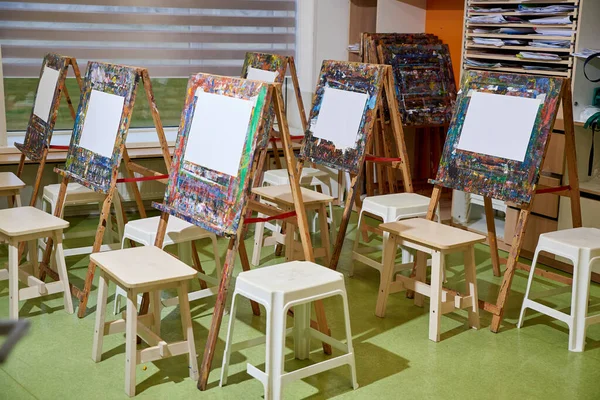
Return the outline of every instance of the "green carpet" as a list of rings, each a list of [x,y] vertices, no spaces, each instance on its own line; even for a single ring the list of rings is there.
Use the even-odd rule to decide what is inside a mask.
[[[568,331],[565,325],[529,310],[523,329],[516,326],[527,275],[521,271],[516,274],[502,328],[498,335],[488,331],[491,315],[482,311],[482,330],[466,330],[466,312],[451,313],[442,317],[442,342],[435,343],[428,340],[428,302],[423,309],[416,307],[401,293],[390,296],[386,319],[377,318],[374,314],[379,282],[378,271],[356,262],[354,277],[346,279],[350,305],[359,389],[351,390],[349,368],[345,366],[284,386],[284,398],[289,399],[321,399],[325,398],[364,399],[465,399],[600,399],[600,324],[588,328],[586,352],[573,354],[567,350]],[[125,399],[124,386],[125,345],[123,335],[105,336],[103,362],[93,363],[91,356],[96,297],[96,278],[85,318],[80,319],[63,311],[60,295],[20,303],[20,315],[32,322],[30,333],[18,345],[5,364],[0,366],[0,399]],[[137,366],[137,397],[153,399],[169,398],[260,399],[263,395],[262,384],[245,373],[246,362],[264,368],[264,346],[233,353],[227,386],[219,389],[218,382],[228,316],[224,317],[208,390],[201,393],[188,375],[186,355]],[[479,296],[486,300],[494,301],[502,279],[493,277],[488,247],[481,245],[476,250]],[[200,363],[210,323],[214,298],[191,303],[196,344]],[[249,302],[241,300],[235,334],[237,340],[260,336],[265,328],[265,318],[252,316]],[[162,337],[173,340],[181,337],[178,307],[163,308]],[[344,332],[340,299],[329,299],[325,303],[332,336],[343,338]],[[71,282],[81,287],[87,268],[88,257],[67,257]],[[462,288],[462,269],[459,258],[451,257],[448,263],[448,287]],[[349,265],[356,220],[354,215],[340,264],[341,270]],[[8,317],[8,281],[0,282],[0,318]],[[198,249],[206,272],[214,271],[208,243]],[[93,227],[97,220],[91,217],[86,219],[71,218],[72,230]],[[590,292],[591,312],[600,311],[600,288],[595,284]],[[569,294],[547,300],[547,304],[565,310],[569,308]],[[288,342],[286,370],[292,370],[308,363],[292,359],[292,343]],[[318,342],[312,342],[311,362],[325,359]],[[282,262],[273,255],[272,248],[265,248],[262,255],[266,265]],[[553,287],[557,284],[537,278],[533,290]],[[115,286],[110,285],[108,315],[111,319]],[[0,247],[0,263],[6,263],[6,245]],[[220,252],[223,260],[227,241],[220,240]],[[250,252],[254,241],[249,234],[246,244]],[[238,259],[235,274],[241,270]]]

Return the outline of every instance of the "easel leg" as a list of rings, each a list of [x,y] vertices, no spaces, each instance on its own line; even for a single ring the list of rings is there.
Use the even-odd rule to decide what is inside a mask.
[[[497,300],[497,313],[493,315],[490,330],[496,333],[498,332],[503,318],[505,304],[509,293],[511,284],[513,279],[524,238],[525,231],[530,214],[530,210],[521,210],[515,231],[517,232],[513,238],[510,252],[508,258],[506,267]]]
[[[40,266],[40,280],[44,281],[47,273],[51,275],[54,280],[58,280],[59,279],[57,274],[49,268],[49,265],[53,247],[53,241],[52,237],[47,238],[46,247],[43,255],[42,262]],[[69,180],[67,177],[63,177],[59,191],[54,211],[54,216],[61,217],[63,210],[67,187]],[[74,288],[72,285],[72,289]]]
[[[338,232],[329,267],[334,270],[337,270],[337,268],[343,245],[345,238],[345,236],[352,210],[352,206],[356,192],[356,187],[359,180],[360,173],[352,178],[351,187],[348,188],[346,202],[343,213],[341,222],[338,228]]]
[[[488,235],[488,242],[490,249],[490,253],[492,262],[493,274],[498,277],[501,275],[499,257],[497,243],[496,229],[495,227],[494,212],[491,198],[484,196],[484,204],[486,220]]]

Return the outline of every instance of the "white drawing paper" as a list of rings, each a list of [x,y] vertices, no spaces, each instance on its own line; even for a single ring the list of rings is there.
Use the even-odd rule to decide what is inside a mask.
[[[189,132],[184,156],[184,160],[237,178],[237,176],[254,105],[254,101],[205,92],[198,88],[195,94],[197,98],[195,109]]]
[[[540,99],[534,99],[514,96],[510,96],[473,91],[457,147],[458,149],[491,156],[523,162],[526,154],[536,119],[542,103]]]
[[[98,154],[108,158],[112,157],[113,150],[119,129],[124,105],[124,97],[92,89],[79,142],[79,146]]]
[[[251,67],[248,67],[247,72],[246,79],[254,80],[263,81],[267,83],[274,83],[278,75],[278,71],[268,71]]]
[[[33,113],[45,122],[48,122],[50,112],[52,107],[52,103],[58,82],[59,75],[59,71],[45,65],[39,82],[35,101]]]
[[[326,87],[323,96],[321,106],[316,123],[313,122],[315,126],[311,128],[314,137],[324,139],[333,143],[337,149],[343,150],[356,147],[356,143],[360,125],[364,115],[365,106],[369,96],[367,94],[348,91]]]

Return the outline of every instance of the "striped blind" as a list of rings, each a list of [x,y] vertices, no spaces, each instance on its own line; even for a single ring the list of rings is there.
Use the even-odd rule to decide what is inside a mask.
[[[43,1],[26,0],[17,2],[0,1],[0,45],[2,49],[4,73],[6,77],[39,77],[40,61],[47,52],[54,52],[75,57],[83,70],[88,59],[147,67],[152,77],[186,77],[193,73],[202,72],[233,76],[239,76],[246,51],[265,51],[292,56],[295,51],[296,0],[49,0]]]

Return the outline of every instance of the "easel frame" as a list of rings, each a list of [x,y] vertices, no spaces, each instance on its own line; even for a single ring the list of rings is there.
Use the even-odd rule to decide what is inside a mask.
[[[91,183],[86,177],[77,175],[72,172],[55,168],[55,172],[63,176],[55,209],[55,216],[61,216],[66,196],[67,185],[73,178],[83,185],[95,191],[105,193],[106,197],[103,203],[97,231],[92,249],[92,253],[100,251],[108,219],[111,215],[111,207],[116,189],[116,185],[119,181],[130,182],[141,217],[145,218],[146,214],[139,189],[136,182],[148,180],[158,180],[166,183],[168,176],[144,167],[132,162],[127,152],[126,141],[138,87],[138,81],[142,81],[152,115],[164,159],[168,170],[171,159],[161,120],[156,104],[148,71],[144,68],[88,62],[88,73],[93,68],[111,68],[118,69],[125,74],[131,74],[132,93],[130,95],[129,103],[124,105],[124,109],[115,145],[112,158],[116,158],[110,167],[110,175],[98,176],[99,182]],[[88,298],[91,291],[93,278],[95,273],[95,265],[90,259],[84,285],[82,289],[71,284],[71,293],[80,300],[77,317],[81,318],[85,315]],[[49,262],[52,246],[52,241],[49,237],[40,267],[40,278],[44,281],[46,273],[56,280],[58,274],[49,267]],[[73,137],[69,152],[80,152],[71,156],[77,158],[78,154],[90,153],[92,158],[95,153],[80,147],[74,148]],[[125,163],[125,170],[128,178],[118,179],[119,167],[122,159]],[[85,111],[85,101],[81,101],[79,107],[78,114],[78,121]],[[92,83],[86,75],[86,84],[90,86],[90,93]],[[134,172],[141,174],[142,178],[135,178]],[[88,174],[87,166],[84,173]],[[88,177],[94,175],[90,172]]]
[[[495,333],[499,331],[504,315],[506,303],[514,275],[517,269],[529,270],[530,267],[518,262],[519,257],[524,241],[524,235],[536,194],[552,193],[560,196],[569,197],[571,201],[571,210],[573,227],[582,227],[579,184],[575,144],[571,79],[564,79],[562,85],[559,97],[559,103],[562,102],[565,134],[565,147],[569,180],[569,185],[557,187],[547,187],[537,184],[542,173],[539,169],[532,185],[531,201],[517,204],[520,211],[511,246],[496,303],[490,303],[479,299],[479,308],[492,313],[492,319],[490,330]],[[499,263],[496,232],[492,211],[492,196],[484,194],[484,203],[486,214],[489,247],[494,271],[499,270]],[[440,181],[432,181],[434,187],[426,219],[433,220],[436,208],[440,199],[443,186]],[[566,280],[564,276],[548,271],[542,271],[536,270],[537,273],[564,283]],[[540,164],[542,166],[548,151],[549,138],[547,138]],[[550,128],[550,132],[555,121],[558,111],[555,111]]]

